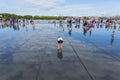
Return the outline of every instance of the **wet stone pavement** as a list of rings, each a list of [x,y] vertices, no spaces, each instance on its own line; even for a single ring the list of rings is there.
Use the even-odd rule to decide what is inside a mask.
[[[120,61],[119,57],[115,57],[115,56],[107,54],[108,52],[104,49],[99,48],[95,46],[91,43],[89,44],[81,40],[77,40],[70,37],[65,36],[63,32],[62,32],[60,28],[56,27],[52,24],[36,24],[36,27],[34,31],[31,26],[28,27],[28,31],[26,33],[26,28],[22,28],[18,31],[14,31],[13,29],[9,28],[0,29],[0,38],[1,36],[0,43],[0,80],[119,80],[120,78]],[[63,37],[64,41],[62,53],[58,53],[57,50],[57,36],[60,35]],[[82,40],[83,39],[85,38],[81,36]]]

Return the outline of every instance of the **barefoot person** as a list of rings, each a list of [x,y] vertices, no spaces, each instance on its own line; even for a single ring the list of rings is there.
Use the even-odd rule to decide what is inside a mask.
[[[60,36],[58,36],[57,42],[57,46],[58,50],[62,50],[62,48],[63,38]]]

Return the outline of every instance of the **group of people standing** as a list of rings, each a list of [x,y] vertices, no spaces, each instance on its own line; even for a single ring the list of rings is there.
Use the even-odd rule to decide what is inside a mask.
[[[0,27],[3,28],[9,27],[14,29],[15,30],[20,30],[20,27],[22,27],[26,29],[27,32],[28,30],[28,25],[31,24],[33,28],[34,31],[35,29],[35,24],[33,19],[29,20],[25,19],[21,19],[9,18],[11,19],[7,19],[3,21],[4,20],[0,20]]]

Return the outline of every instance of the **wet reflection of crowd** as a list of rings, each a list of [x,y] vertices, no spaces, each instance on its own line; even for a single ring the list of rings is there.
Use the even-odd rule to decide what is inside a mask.
[[[97,29],[102,28],[104,28],[108,30],[108,31],[112,29],[113,31],[109,34],[112,34],[110,42],[111,46],[112,45],[114,41],[114,36],[115,30],[116,30],[120,31],[120,20],[116,19],[106,18],[99,18],[97,19],[93,18],[89,19],[85,18],[85,19],[78,18],[76,19],[72,18],[68,18],[66,21],[67,22],[63,22],[66,23],[67,26],[66,27],[68,29],[68,33],[70,37],[71,36],[73,31],[72,27],[74,26],[72,26],[74,23],[75,26],[74,27],[79,29],[81,27],[83,30],[83,35],[86,36],[89,31],[89,36],[91,37],[92,36],[92,32],[94,28],[99,28]],[[61,27],[65,29],[65,26],[63,26],[63,25],[60,21],[60,27]],[[62,20],[64,21],[66,20]]]
[[[59,22],[59,28],[61,28],[64,32],[65,27],[64,22],[65,21],[61,20]]]
[[[34,31],[35,29],[35,25],[34,20],[30,19],[32,20],[22,19],[17,19],[12,18],[8,19],[4,20],[5,21],[0,20],[0,28],[5,28],[9,27],[15,29],[13,30],[18,30],[19,32],[20,28],[25,28],[28,33],[28,28],[29,24],[31,24]]]
[[[115,32],[114,29],[111,35],[111,37],[110,44],[113,45],[114,39],[114,34]]]
[[[71,36],[72,32],[72,20],[71,19],[67,21],[67,25],[68,31],[69,36]]]

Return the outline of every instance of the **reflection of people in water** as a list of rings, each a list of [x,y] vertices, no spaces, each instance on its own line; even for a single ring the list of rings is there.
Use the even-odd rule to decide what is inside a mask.
[[[113,29],[116,30],[117,27],[115,22],[114,21],[114,25]]]
[[[6,28],[8,25],[7,21],[5,20],[6,21],[2,22],[2,28]]]
[[[68,31],[69,36],[71,36],[72,32],[72,25],[70,24],[67,25]]]
[[[13,25],[13,29],[16,30],[17,30],[17,26],[14,24]]]
[[[100,28],[104,27],[103,26],[103,18],[101,18],[100,23]]]
[[[113,31],[111,35],[110,45],[111,44],[112,45],[114,41],[114,32],[116,31]]]
[[[120,32],[120,26],[119,24],[119,29],[118,29]]]
[[[75,27],[76,28],[80,28],[80,24],[76,24]]]
[[[118,29],[120,32],[120,22],[118,22],[119,26]]]
[[[35,30],[35,24],[33,20],[32,23],[31,22],[33,30]]]
[[[83,33],[85,37],[87,33],[87,32],[90,28],[86,26],[83,27]]]
[[[17,26],[18,32],[20,30],[19,25],[17,22]]]
[[[69,28],[69,33],[68,31],[69,35],[70,37],[72,33],[72,28]]]
[[[58,50],[57,57],[60,59],[64,58],[63,57],[63,56],[62,52],[59,52]]]
[[[87,33],[87,30],[84,28],[83,29],[83,33],[85,37]]]
[[[0,16],[0,29],[2,26],[2,18]]]
[[[2,26],[2,18],[0,16],[0,29]]]
[[[28,26],[26,26],[26,32],[28,32]]]
[[[89,34],[91,37],[92,33],[92,28],[90,28]]]
[[[80,19],[78,17],[75,21],[76,26],[74,27],[76,28],[80,28]]]
[[[65,27],[64,29],[64,25],[62,20],[60,20],[59,25],[60,29],[61,27],[64,32]]]
[[[25,26],[25,19],[23,19],[23,29]]]

